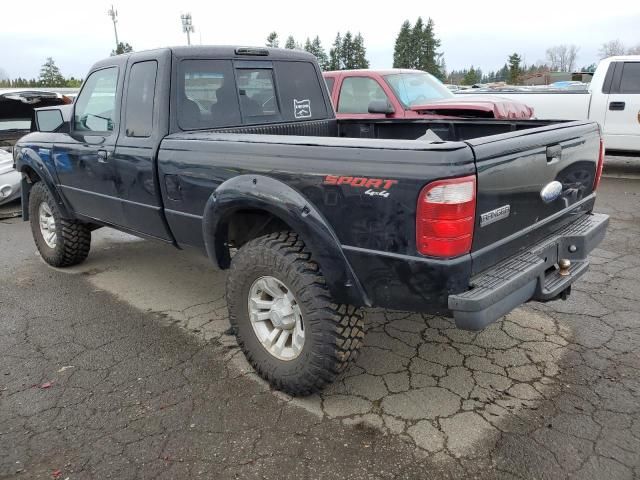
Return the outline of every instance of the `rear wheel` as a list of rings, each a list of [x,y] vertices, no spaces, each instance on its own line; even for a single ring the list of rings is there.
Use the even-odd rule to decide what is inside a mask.
[[[332,299],[320,270],[303,243],[295,233],[281,232],[261,237],[245,244],[233,258],[227,284],[227,300],[231,323],[243,352],[258,374],[276,388],[293,395],[307,395],[318,391],[334,380],[356,357],[364,335],[362,310],[355,307],[335,304]]]
[[[32,233],[34,240],[42,258],[50,265],[57,267],[65,267],[78,264],[85,260],[90,250],[91,234],[89,227],[79,222],[62,218],[57,203],[48,189],[42,182],[38,182],[32,187],[29,198],[29,214]]]

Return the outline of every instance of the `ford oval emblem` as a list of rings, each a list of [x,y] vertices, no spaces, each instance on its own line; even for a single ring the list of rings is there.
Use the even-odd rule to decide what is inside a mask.
[[[543,187],[540,193],[542,200],[546,203],[550,203],[557,199],[562,193],[563,188],[562,183],[556,180],[549,183]]]

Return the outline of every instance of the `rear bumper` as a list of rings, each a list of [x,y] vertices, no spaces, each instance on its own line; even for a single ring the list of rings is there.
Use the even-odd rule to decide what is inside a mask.
[[[520,253],[505,260],[471,279],[472,289],[448,297],[448,306],[453,314],[457,327],[468,330],[480,330],[503,316],[518,306],[530,300],[549,301],[569,293],[571,284],[587,271],[589,263],[587,256],[604,238],[609,219],[608,215],[598,214],[587,214],[563,228],[552,236]],[[567,259],[572,262],[567,275],[560,275],[559,270],[554,268],[560,259]]]

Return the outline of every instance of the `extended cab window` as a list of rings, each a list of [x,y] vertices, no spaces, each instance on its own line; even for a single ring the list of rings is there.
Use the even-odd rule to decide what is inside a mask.
[[[620,93],[640,93],[640,62],[625,62],[623,68],[621,81],[620,88]]]
[[[282,114],[284,121],[298,121],[322,119],[327,118],[327,110],[323,93],[322,79],[315,68],[313,63],[300,61],[274,61],[277,76]]]
[[[236,70],[236,77],[238,93],[243,116],[247,121],[246,123],[258,122],[268,120],[254,117],[272,117],[279,114],[279,110],[274,87],[273,74],[271,69],[249,69],[244,68]]]
[[[125,118],[126,137],[149,137],[153,130],[153,113],[157,68],[157,61],[145,61],[134,64],[131,68],[128,83]]]
[[[83,131],[109,132],[114,130],[115,120],[116,91],[118,75],[118,70],[115,66],[93,72],[87,79],[75,105],[74,122],[74,130]]]
[[[363,77],[349,77],[344,79],[341,87],[338,106],[338,113],[368,113],[369,104],[374,100],[387,100],[387,97],[382,88],[374,79]]]
[[[183,60],[180,64],[179,70],[177,103],[178,117],[178,125],[184,130],[211,128],[239,125],[241,121],[240,112],[231,62],[227,60]]]

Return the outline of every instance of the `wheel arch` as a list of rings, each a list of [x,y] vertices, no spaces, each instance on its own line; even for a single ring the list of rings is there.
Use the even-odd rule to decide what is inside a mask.
[[[16,169],[22,174],[21,187],[22,219],[26,221],[29,220],[29,199],[32,186],[38,182],[43,182],[47,187],[55,199],[61,214],[66,218],[72,218],[70,211],[62,196],[56,186],[56,182],[50,169],[53,167],[44,162],[42,158],[34,150],[27,148],[21,148],[16,159]]]
[[[369,300],[343,252],[339,240],[331,227],[314,205],[299,192],[278,180],[260,175],[239,175],[225,182],[216,189],[207,202],[203,219],[203,236],[207,253],[212,261],[218,268],[227,269],[230,263],[230,240],[237,241],[239,231],[237,225],[242,225],[239,246],[247,241],[275,231],[288,230],[297,233],[307,246],[320,267],[329,289],[336,302],[359,306],[370,305]]]

